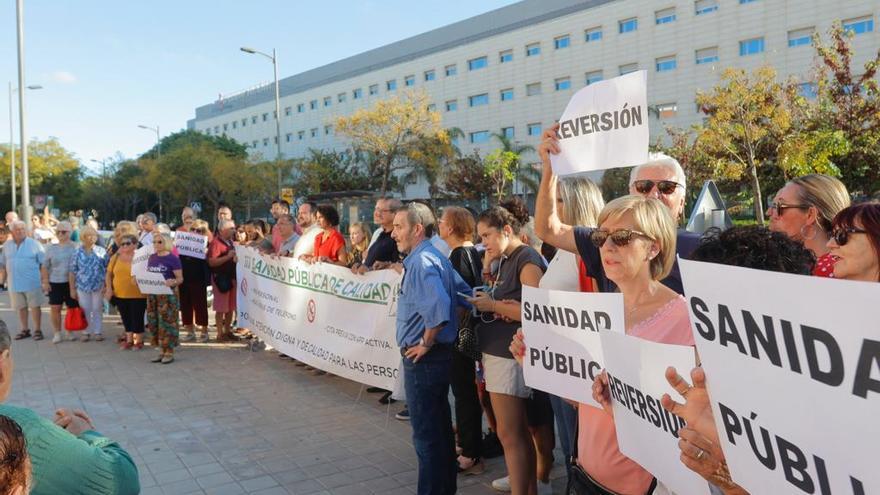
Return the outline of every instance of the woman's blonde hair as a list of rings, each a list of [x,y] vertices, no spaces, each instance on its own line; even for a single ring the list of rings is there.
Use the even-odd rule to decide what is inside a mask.
[[[190,231],[201,230],[205,232],[206,234],[210,232],[210,227],[207,221],[200,219],[194,219],[190,227]]]
[[[362,246],[358,246],[352,245],[352,248],[356,247],[361,248],[365,252],[369,244],[371,238],[372,232],[366,224],[362,222],[355,222],[350,225],[348,229],[355,228],[359,228],[364,235],[364,239],[362,242]]]
[[[173,248],[173,240],[170,235],[166,233],[154,232],[153,236],[153,240],[161,240],[164,249],[170,252]]]
[[[122,241],[122,236],[127,235],[134,235],[136,240],[138,232],[137,224],[131,221],[120,221],[115,227],[113,237],[117,244]]]
[[[825,233],[830,235],[832,228],[832,221],[838,212],[851,205],[851,199],[846,187],[839,179],[823,174],[809,174],[794,179],[788,182],[800,187],[799,194],[801,203],[815,207],[817,211],[817,222],[819,226]]]
[[[89,225],[84,225],[80,230],[80,238],[91,235],[95,236],[96,240],[100,239],[98,231]]]
[[[598,222],[600,228],[606,221],[618,219],[627,213],[631,214],[635,228],[651,238],[657,243],[659,250],[658,254],[650,260],[650,272],[653,280],[661,280],[667,277],[671,271],[675,260],[676,248],[676,225],[668,208],[659,200],[638,195],[628,195],[616,199],[608,203],[599,215]]]
[[[579,226],[595,227],[598,223],[598,217],[605,204],[601,191],[597,185],[588,178],[582,177],[565,177],[560,179],[558,183],[559,194],[562,204],[560,212],[564,222],[570,225]]]

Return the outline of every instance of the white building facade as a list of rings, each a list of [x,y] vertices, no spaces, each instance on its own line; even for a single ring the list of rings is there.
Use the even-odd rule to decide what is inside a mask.
[[[406,89],[425,90],[442,116],[443,127],[457,127],[466,134],[457,144],[465,154],[477,149],[483,155],[499,146],[492,133],[506,134],[512,141],[537,146],[542,130],[554,123],[575,91],[589,84],[639,69],[648,71],[648,102],[657,108],[660,117],[652,117],[652,141],[662,134],[664,125],[685,127],[701,120],[695,101],[697,91],[708,91],[718,83],[722,69],[734,67],[750,70],[766,64],[776,68],[781,77],[793,77],[802,83],[803,92],[810,94],[815,51],[809,37],[816,31],[824,35],[837,20],[854,33],[855,67],[861,67],[880,47],[880,31],[876,25],[880,3],[876,0],[527,0],[357,55],[281,80],[281,149],[285,158],[304,156],[309,149],[344,149],[350,144],[333,133],[332,120]],[[199,107],[187,127],[210,134],[227,136],[247,145],[250,153],[269,158],[275,157],[274,85],[270,84]],[[407,188],[407,197],[425,197],[425,184],[413,184]]]

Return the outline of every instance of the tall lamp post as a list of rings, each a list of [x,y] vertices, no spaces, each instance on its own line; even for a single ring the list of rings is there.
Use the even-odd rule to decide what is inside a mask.
[[[280,110],[280,91],[278,77],[277,51],[273,48],[271,55],[248,47],[241,47],[240,50],[246,53],[253,54],[259,54],[269,59],[273,63],[275,99],[275,113],[276,133],[277,153],[276,157],[277,163],[277,187],[280,198],[282,181],[281,174],[281,167],[282,153],[281,149]]]
[[[22,198],[23,214],[24,220],[28,229],[32,227],[29,182],[29,169],[27,147],[26,120],[25,91],[21,90],[18,92],[19,108],[19,120],[22,162]],[[18,88],[26,88],[24,69],[24,41],[23,0],[16,0],[16,23],[18,84]]]
[[[160,129],[158,125],[155,128],[144,125],[138,125],[139,128],[152,131],[156,133],[157,143],[157,161],[161,160],[161,146]],[[159,198],[159,218],[162,219],[162,197],[160,191]]]
[[[10,138],[9,144],[10,156],[11,193],[12,203],[12,211],[16,211],[17,205],[16,169],[15,162],[14,128],[14,117],[13,94],[18,91],[18,88],[13,88],[11,80],[9,83],[9,116]],[[41,85],[29,85],[26,89],[35,90],[44,89]]]

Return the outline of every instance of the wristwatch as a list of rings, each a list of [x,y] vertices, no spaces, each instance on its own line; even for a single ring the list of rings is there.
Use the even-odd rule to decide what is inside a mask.
[[[433,343],[429,344],[425,341],[424,337],[423,337],[419,339],[418,345],[429,349],[435,344]]]

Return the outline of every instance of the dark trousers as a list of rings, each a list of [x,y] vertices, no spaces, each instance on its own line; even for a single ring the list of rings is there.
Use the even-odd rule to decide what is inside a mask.
[[[407,405],[410,412],[410,420],[413,430],[413,442],[419,462],[417,494],[422,495],[448,495],[456,492],[457,464],[450,406],[448,400],[452,354],[451,346],[436,345],[416,363],[407,358],[403,359]]]
[[[195,323],[200,326],[206,327],[208,323],[207,292],[207,287],[203,281],[196,281],[190,282],[184,281],[179,290],[180,300],[181,319],[184,326],[189,326],[193,325],[193,315],[195,315]]]
[[[144,333],[144,317],[147,303],[145,298],[115,298],[116,305],[120,315],[125,331],[132,333]]]
[[[548,393],[556,421],[558,433],[566,467],[568,468],[573,451],[573,446],[576,441],[576,431],[578,414],[577,409],[562,398]]]
[[[482,457],[482,408],[479,398],[476,384],[475,361],[471,358],[458,351],[452,350],[451,386],[454,399],[455,414],[458,437],[463,457],[476,458]]]

